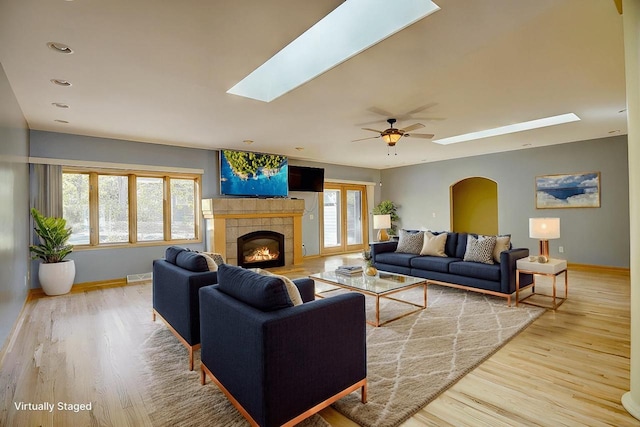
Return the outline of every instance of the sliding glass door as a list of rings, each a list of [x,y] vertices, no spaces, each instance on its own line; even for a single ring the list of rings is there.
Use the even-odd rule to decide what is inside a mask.
[[[366,207],[366,187],[361,185],[326,183],[324,190],[320,195],[323,208],[322,213],[322,254],[347,252],[361,250],[365,248],[367,240]]]

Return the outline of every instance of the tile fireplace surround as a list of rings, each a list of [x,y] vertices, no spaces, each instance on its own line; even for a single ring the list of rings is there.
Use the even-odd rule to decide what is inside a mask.
[[[202,207],[204,218],[213,220],[213,240],[212,251],[222,254],[227,263],[237,266],[237,238],[251,232],[265,230],[280,232],[285,236],[285,266],[302,263],[302,218],[304,211],[304,200],[298,199],[268,199],[246,198],[214,198],[202,200]]]

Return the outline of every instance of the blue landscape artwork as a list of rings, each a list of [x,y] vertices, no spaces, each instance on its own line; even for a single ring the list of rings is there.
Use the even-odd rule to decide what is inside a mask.
[[[288,193],[288,164],[287,157],[283,156],[231,150],[220,150],[220,174],[221,194],[226,195],[264,197],[286,197]]]
[[[536,208],[542,209],[559,208],[592,207],[591,208],[600,207],[600,172],[590,172],[590,173],[547,175],[536,177]]]

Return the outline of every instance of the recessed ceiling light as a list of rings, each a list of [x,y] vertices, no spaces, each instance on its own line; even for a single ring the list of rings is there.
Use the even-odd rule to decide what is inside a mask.
[[[51,79],[50,81],[54,84],[61,86],[66,87],[72,86],[73,85],[69,82],[65,80],[61,79]]]
[[[433,142],[444,145],[485,138],[524,131],[572,122],[581,120],[578,116],[573,113],[568,113],[561,115],[555,116],[523,122],[486,130],[464,134],[452,137],[435,140]]]
[[[618,133],[620,132],[619,128],[618,130],[612,130],[607,133],[611,134]]]
[[[226,92],[229,93],[266,102],[271,101],[307,82],[385,39],[440,9],[434,2],[426,0],[419,1],[411,0],[350,0],[343,3]]]
[[[524,147],[528,147],[533,145],[530,143],[526,143],[521,145]]]
[[[298,151],[303,151],[304,149],[304,147],[296,147],[294,148]]]
[[[619,110],[619,113],[623,113],[627,111],[626,107],[625,109]]]
[[[254,144],[252,143],[255,141],[251,140],[247,140],[249,139],[243,141],[243,142],[248,145]]]
[[[55,102],[53,102],[52,105],[56,107],[66,109],[70,108],[68,104],[61,103]]]
[[[49,48],[57,52],[67,54],[72,54],[74,51],[68,46],[64,44],[56,42],[48,42],[47,45]]]
[[[53,121],[64,124],[68,124],[69,122],[65,120],[56,119]]]

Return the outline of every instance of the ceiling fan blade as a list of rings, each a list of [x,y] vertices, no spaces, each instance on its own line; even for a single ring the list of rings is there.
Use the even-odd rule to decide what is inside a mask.
[[[384,131],[375,130],[377,129],[365,128],[361,128],[364,130],[375,132],[380,134]]]
[[[413,118],[414,120],[427,121],[441,121],[446,120],[446,118],[440,117],[422,117],[418,118]]]
[[[413,115],[423,111],[431,108],[439,104],[433,102],[418,107],[402,115],[402,117],[409,117]]]
[[[391,117],[395,116],[391,113],[381,108],[373,106],[374,107],[367,108],[367,111],[386,117]]]
[[[353,142],[357,142],[367,140],[380,138],[380,136],[376,136],[374,137],[370,137],[364,138],[353,140],[351,141]]]
[[[415,138],[430,139],[434,137],[434,134],[415,134],[411,133],[413,134],[405,134],[404,136]]]
[[[416,129],[424,128],[426,126],[420,123],[416,123],[414,124],[409,126],[402,129],[401,130],[405,132],[409,132]]]

